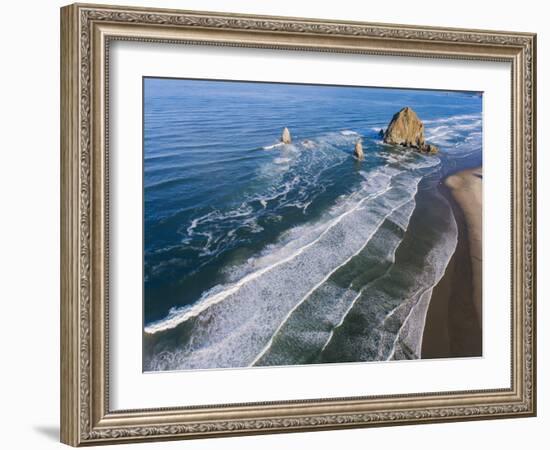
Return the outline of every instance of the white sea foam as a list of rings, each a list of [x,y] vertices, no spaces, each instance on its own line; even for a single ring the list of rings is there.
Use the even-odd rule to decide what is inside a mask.
[[[250,365],[255,365],[270,348],[273,343],[273,341],[292,315],[311,295],[315,290],[328,280],[328,278],[340,268],[346,265],[352,258],[356,256],[365,248],[384,221],[386,219],[394,212],[405,205],[410,203],[409,198],[403,202],[395,206],[384,216],[380,220],[377,227],[373,229],[369,236],[367,237],[362,246],[345,260],[328,272],[323,279],[322,279],[307,292],[284,317],[281,323],[274,332],[264,348],[259,353]],[[416,195],[416,185],[415,190],[412,196]]]
[[[274,250],[275,262],[251,273],[232,285],[217,288],[194,307],[188,308],[146,330],[153,333],[174,327],[190,320],[193,338],[175,351],[173,369],[244,366],[252,363],[291,310],[313,289],[327,279],[327,273],[332,273],[360,251],[385,219],[395,210],[399,209],[414,196],[421,177],[404,172],[387,178],[387,188],[374,194],[369,194],[358,201],[353,202],[340,216],[328,219],[319,235],[308,244],[288,254],[286,247]],[[160,367],[157,359],[149,367]],[[319,230],[316,223],[313,229]]]
[[[464,158],[481,151],[482,139],[482,118],[480,114],[473,114],[471,115],[458,115],[440,119],[425,121],[426,127],[426,140],[439,146],[443,153],[451,154],[455,157]]]
[[[427,258],[427,262],[430,266],[435,268],[434,275],[432,282],[420,290],[419,294],[413,296],[409,301],[414,303],[403,321],[401,326],[395,337],[393,345],[387,359],[399,359],[403,357],[410,357],[408,352],[412,351],[415,358],[421,358],[422,341],[426,318],[433,290],[443,277],[448,264],[455,252],[458,242],[458,228],[454,215],[450,215],[451,219],[448,232],[433,248],[429,253]]]
[[[373,282],[387,275],[391,267],[395,261],[396,252],[403,239],[398,240],[392,245],[390,240],[385,239],[383,245],[389,245],[391,249],[390,256],[390,265],[386,271],[382,275],[361,288],[354,296],[337,323],[330,331],[326,341],[321,348],[321,352],[323,352],[332,340],[335,331],[342,326],[348,316],[348,315],[365,290],[371,286]],[[400,227],[404,231],[406,231],[413,212],[416,205],[414,198],[402,208],[395,210],[390,217],[391,221]]]
[[[275,164],[287,164],[292,161],[291,158],[285,157],[278,157],[280,158],[275,158],[274,161]]]
[[[473,114],[464,114],[456,115],[448,117],[436,119],[431,119],[423,120],[423,124],[446,123],[455,123],[463,121],[468,121],[481,120],[482,116],[478,113]]]
[[[280,147],[284,146],[285,144],[281,142],[278,142],[278,143],[266,146],[263,147],[264,150],[269,150]]]
[[[191,219],[189,223],[179,228],[178,232],[182,237],[180,242],[190,249],[198,250],[198,256],[213,257],[238,244],[241,235],[237,231],[256,233],[263,229],[258,223],[263,211],[269,206],[270,216],[276,217],[279,209],[293,207],[301,210],[305,213],[316,197],[326,191],[327,183],[323,177],[324,173],[345,161],[348,156],[334,147],[348,139],[336,133],[329,133],[309,142],[315,151],[301,152],[299,143],[295,145],[285,145],[269,163],[262,165],[255,177],[257,189],[245,194],[244,201],[225,210],[216,209],[205,212]]]
[[[180,309],[173,309],[167,318],[149,325],[145,326],[145,332],[151,334],[173,328],[190,318],[194,317],[209,307],[223,300],[236,292],[245,285],[266,273],[287,262],[291,261],[317,242],[334,227],[340,223],[346,216],[353,213],[364,202],[383,194],[388,191],[391,177],[385,176],[386,184],[379,190],[366,196],[340,215],[326,223],[321,233],[312,240],[303,246],[293,250],[291,253],[279,259],[273,253],[271,257],[277,261],[269,265],[265,266],[247,275],[237,282],[227,287],[221,292],[211,295],[206,294],[199,302],[190,307],[184,307]]]
[[[407,315],[394,339],[391,351],[385,360],[400,359],[397,354],[401,353],[408,358],[411,356],[410,351],[416,359],[421,357],[422,340],[425,324],[426,316],[433,290],[435,285],[424,290],[412,307]],[[405,355],[402,350],[405,346],[408,350]]]
[[[237,228],[247,229],[252,232],[258,232],[262,229],[257,222],[257,218],[254,214],[254,210],[249,203],[243,202],[236,208],[226,211],[214,210],[193,219],[189,225],[185,228],[181,242],[189,244],[194,239],[198,237],[202,237],[202,242],[199,255],[203,256],[214,255],[216,254],[236,239],[235,234]],[[228,228],[228,223],[236,223],[233,228]]]
[[[427,253],[422,259],[424,269],[420,270],[415,261],[403,260],[392,266],[386,275],[365,288],[348,313],[356,315],[354,320],[362,316],[367,322],[368,333],[347,335],[338,336],[346,342],[347,359],[359,360],[407,359],[420,357],[423,333],[427,311],[433,288],[439,283],[456,248],[458,235],[456,222],[448,204],[442,197],[437,196],[448,211],[448,215],[441,211],[437,217],[437,230],[434,234],[434,241],[426,247]],[[399,286],[399,298],[392,293],[390,286]],[[339,342],[333,344],[338,347]],[[339,330],[335,329],[335,335]]]
[[[238,291],[243,285],[299,255],[306,249],[313,245],[327,232],[349,214],[353,213],[357,209],[365,202],[386,192],[389,188],[389,184],[392,178],[401,173],[399,169],[387,166],[362,174],[366,179],[361,189],[345,197],[327,212],[328,221],[321,221],[317,223],[295,228],[290,230],[282,236],[280,246],[268,246],[264,252],[256,258],[252,259],[242,267],[231,269],[236,275],[229,274],[229,279],[234,279],[233,283],[222,288],[218,286],[205,294],[195,305],[172,309],[165,319],[146,325],[145,331],[151,334],[175,327]],[[199,219],[218,221],[226,218],[246,215],[246,211],[242,209],[223,216],[210,213]],[[426,158],[415,157],[416,163],[407,163],[408,155],[402,155],[405,164],[419,168],[428,167],[434,164],[430,159]],[[192,225],[192,231],[200,220],[195,220]]]

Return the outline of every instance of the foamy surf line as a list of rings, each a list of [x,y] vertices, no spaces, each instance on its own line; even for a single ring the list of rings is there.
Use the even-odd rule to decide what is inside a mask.
[[[330,332],[328,338],[321,349],[321,353],[325,350],[332,340],[335,331],[343,325],[346,319],[358,300],[365,291],[367,289],[376,281],[388,275],[389,272],[395,261],[396,252],[403,242],[402,238],[391,252],[390,264],[383,274],[382,274],[362,287],[357,294],[352,300],[337,324]],[[414,198],[408,202],[413,205],[404,222],[407,223],[396,223],[405,233],[408,226],[409,222],[416,205]]]
[[[237,235],[237,230],[246,233],[258,233],[265,230],[258,223],[267,209],[275,215],[286,208],[295,207],[305,213],[308,208],[327,188],[322,179],[324,173],[345,161],[348,157],[345,153],[335,150],[333,135],[319,137],[314,151],[294,152],[290,146],[282,151],[273,154],[273,160],[261,166],[253,176],[257,181],[256,185],[261,186],[259,191],[252,190],[244,196],[242,203],[230,205],[228,209],[216,209],[212,211],[201,211],[200,215],[191,219],[188,225],[182,223],[177,232],[183,236],[181,243],[187,245],[191,249],[199,251],[198,256],[217,256],[239,244],[241,240]]]
[[[409,324],[411,318],[421,304],[424,304],[425,308],[421,313],[421,323],[416,323],[417,331],[423,331],[425,326],[426,317],[433,290],[440,282],[444,275],[448,265],[456,250],[458,243],[458,227],[453,214],[452,218],[454,226],[453,227],[453,233],[454,237],[446,258],[445,263],[441,266],[439,271],[432,284],[420,290],[413,298],[419,297],[418,299],[414,304],[397,332],[392,348],[387,360],[390,360],[395,357],[395,353],[399,342],[404,340],[404,331]],[[422,343],[423,333],[420,332],[417,342],[414,342],[418,351],[420,350]],[[397,308],[392,311],[391,315],[396,312]]]
[[[240,293],[202,313],[197,322],[192,321],[190,326],[197,330],[194,339],[181,343],[170,352],[170,357],[154,358],[147,366],[156,370],[171,369],[198,369],[248,366],[255,358],[291,309],[304,297],[311,288],[358,250],[362,248],[374,230],[378,230],[388,214],[394,209],[399,208],[404,202],[404,195],[410,199],[417,190],[417,185],[421,178],[405,175],[394,181],[391,192],[372,201],[368,207],[364,204],[333,231],[327,239],[311,248],[301,256],[259,279],[252,282]],[[327,250],[335,257],[321,259],[314,257]],[[283,279],[281,289],[272,286],[276,279]],[[304,283],[292,284],[296,279],[301,279]],[[255,321],[254,316],[263,317],[263,321]],[[363,227],[357,227],[360,223],[367,224]],[[340,236],[343,231],[346,235]],[[345,230],[357,230],[351,232]]]
[[[390,230],[393,226],[406,227],[402,221],[408,221],[415,208],[415,200],[413,199],[402,207],[395,205],[396,210],[381,221],[373,231],[366,245],[352,259],[359,257],[360,263],[358,260],[345,262],[333,274],[298,305],[294,309],[286,321],[279,328],[272,339],[271,346],[252,364],[256,366],[298,364],[303,363],[305,359],[295,359],[286,351],[288,339],[292,342],[300,334],[301,355],[309,358],[316,354],[321,354],[332,338],[334,330],[340,327],[344,322],[349,312],[365,288],[386,274],[394,261],[396,250],[403,240],[403,236]],[[365,263],[369,265],[379,263],[388,264],[386,271],[369,279],[366,285],[360,287],[364,281],[360,279],[364,272]],[[349,284],[344,288],[336,279],[331,278],[341,270],[340,277],[344,273]],[[359,293],[353,289],[356,283],[359,288]],[[388,251],[379,252],[383,248]],[[364,259],[368,255],[369,260]]]
[[[395,356],[398,345],[404,338],[403,334],[411,319],[411,318],[416,311],[419,305],[424,302],[426,298],[431,298],[433,290],[433,286],[424,291],[420,296],[419,300],[414,304],[400,327],[393,342],[393,344],[390,353],[386,359],[388,361],[392,360]],[[421,346],[422,333],[420,333],[420,341],[415,343],[417,347]],[[420,324],[416,324],[423,330],[424,328],[424,323]],[[425,314],[423,314],[424,318],[425,320]]]
[[[299,248],[288,256],[268,266],[247,275],[231,286],[218,293],[205,298],[194,305],[177,310],[172,313],[166,318],[148,325],[144,329],[145,333],[152,334],[174,328],[186,321],[197,316],[203,311],[227,298],[235,293],[244,285],[281,265],[294,259],[316,243],[327,233],[347,216],[357,210],[364,202],[377,198],[387,192],[391,189],[391,181],[396,174],[394,175],[382,175],[387,177],[386,186],[378,191],[367,195],[359,201],[352,207],[328,223],[326,227],[317,238],[305,245]]]
[[[284,146],[285,144],[281,142],[278,143],[262,147],[264,150],[268,150]]]
[[[429,119],[423,120],[423,124],[446,123],[460,121],[467,121],[482,120],[482,114],[460,114],[448,117],[436,119]]]
[[[359,254],[367,245],[383,223],[392,213],[409,202],[410,200],[408,199],[402,203],[397,205],[386,215],[382,217],[378,226],[374,229],[372,231],[364,243],[359,249],[331,271],[319,282],[310,289],[287,314],[281,323],[277,328],[264,348],[253,361],[250,365],[253,366],[258,362],[269,349],[271,347],[276,336],[291,316],[302,303],[333,274],[340,268],[348,264],[351,259]],[[417,192],[418,185],[413,194],[413,199]]]

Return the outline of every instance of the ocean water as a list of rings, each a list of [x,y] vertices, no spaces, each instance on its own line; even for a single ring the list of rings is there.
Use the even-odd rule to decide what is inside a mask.
[[[144,78],[144,301],[143,368],[148,371],[348,362],[419,358],[426,314],[433,289],[443,275],[457,244],[457,226],[450,205],[438,188],[444,175],[464,168],[482,165],[482,97],[480,93],[376,88]],[[425,124],[427,140],[441,147],[439,155],[424,155],[382,143],[378,133],[404,105],[413,108]],[[353,156],[354,144],[361,137],[366,160],[358,162]],[[289,146],[278,143],[283,127],[289,127],[294,141]]]

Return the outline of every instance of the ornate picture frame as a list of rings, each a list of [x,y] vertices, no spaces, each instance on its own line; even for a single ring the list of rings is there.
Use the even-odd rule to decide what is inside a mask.
[[[536,119],[536,35],[528,33],[426,27],[218,13],[75,4],[61,8],[61,441],[71,446],[253,434],[306,431],[375,426],[534,416],[536,412]],[[511,386],[507,388],[461,391],[398,394],[394,395],[267,402],[260,398],[254,403],[114,411],[110,408],[109,371],[109,145],[108,72],[110,44],[115,41],[136,41],[163,43],[364,54],[475,61],[500,61],[511,63],[512,135],[511,232]]]

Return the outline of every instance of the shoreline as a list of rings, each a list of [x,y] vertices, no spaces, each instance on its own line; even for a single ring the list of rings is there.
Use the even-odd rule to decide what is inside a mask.
[[[482,222],[482,167],[462,170],[446,177],[440,185],[440,191],[450,203],[458,228],[458,241],[456,249],[447,267],[444,275],[433,291],[426,317],[421,354],[421,359],[482,356],[482,332],[481,328],[482,310],[481,304],[482,286],[481,272],[482,264],[481,242]]]

